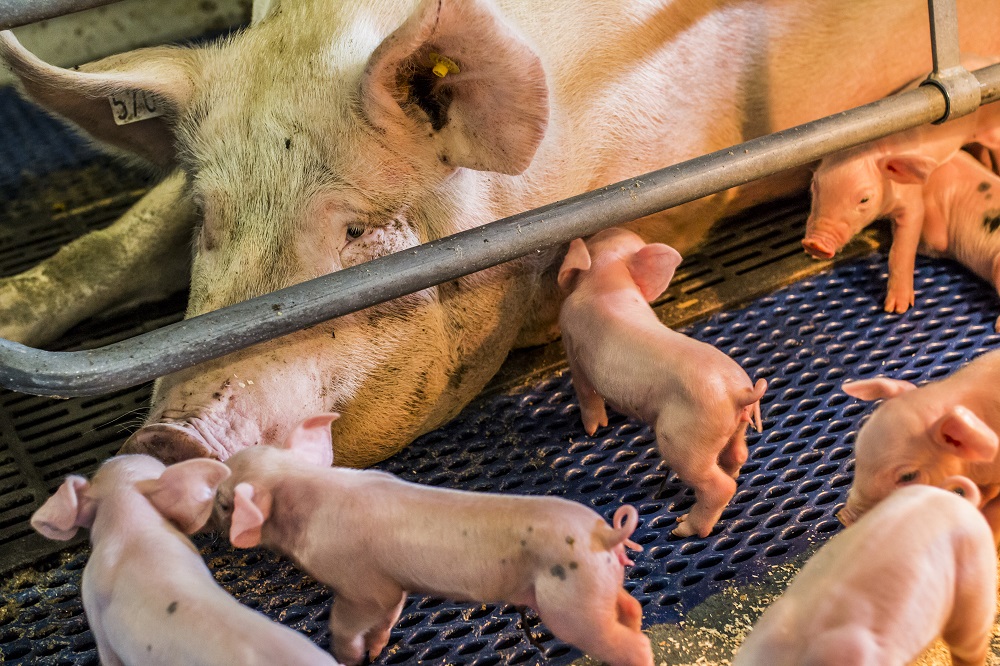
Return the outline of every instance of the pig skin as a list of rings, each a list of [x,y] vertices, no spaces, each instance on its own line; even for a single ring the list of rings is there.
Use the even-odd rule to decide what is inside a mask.
[[[708,536],[736,489],[736,478],[748,455],[745,434],[748,422],[761,430],[760,401],[768,383],[762,378],[755,385],[739,365],[717,348],[664,327],[649,304],[665,290],[681,258],[675,250],[663,244],[646,244],[639,236],[627,230],[614,228],[600,232],[587,241],[573,241],[558,276],[559,284],[568,292],[560,314],[560,325],[585,429],[591,436],[599,426],[607,426],[605,399],[617,409],[653,426],[660,453],[671,469],[696,490],[696,502],[674,531],[677,536]]]
[[[182,170],[141,202],[132,218],[145,216],[153,230],[139,237],[127,221],[113,224],[93,262],[114,270],[67,274],[62,258],[32,272],[50,276],[26,299],[23,276],[0,280],[0,335],[32,344],[106,308],[115,291],[135,302],[175,283],[188,266],[170,267],[192,249],[190,316],[630,177],[879,99],[931,68],[926,6],[897,0],[816,0],[811,2],[700,0],[639,1],[417,0],[283,0],[254,3],[254,25],[215,44],[138,50],[67,71],[39,63],[5,32],[0,51],[31,97],[112,147]],[[338,464],[364,466],[384,458],[455,415],[494,374],[512,346],[554,339],[560,296],[554,281],[561,250],[553,249],[168,376],[157,385],[148,423],[124,448],[172,460],[203,454],[223,459],[239,448],[280,439],[307,415],[329,409],[344,413],[335,426]],[[802,170],[646,217],[628,225],[645,238],[687,251],[722,215],[805,187],[809,174]],[[994,0],[958,0],[963,49],[977,53],[1000,53],[1000,8]],[[169,113],[160,118],[117,127],[111,121],[108,91],[139,89],[157,96]],[[462,71],[434,83],[425,56],[434,48],[455,60]],[[423,72],[408,86],[391,74],[402,56],[402,73]],[[66,250],[83,261],[89,251],[85,243]],[[474,84],[450,97],[432,91]],[[45,318],[42,329],[17,323]],[[477,139],[493,143],[472,156]]]
[[[1000,426],[1000,394],[994,388],[1000,381],[1000,349],[980,355],[948,377],[918,387],[909,382],[882,377],[843,383],[842,390],[849,395],[864,400],[883,400],[858,432],[855,444],[855,466],[853,482],[845,505],[838,515],[843,523],[850,525],[900,486],[917,483],[941,486],[945,478],[955,475],[966,476],[977,485],[982,495],[985,510],[994,503],[1000,489],[1000,460],[997,456],[998,440],[997,431]]]
[[[830,540],[804,566],[781,597],[768,608],[755,625],[733,660],[733,666],[810,666],[850,664],[854,666],[904,666],[910,664],[940,635],[951,650],[952,663],[957,666],[983,666],[986,662],[996,612],[997,558],[991,530],[976,507],[981,497],[969,479],[953,476],[945,485],[949,490],[923,485],[909,486],[895,491],[855,525]],[[950,491],[953,486],[967,495],[963,498]]]
[[[953,258],[990,283],[1000,294],[1000,194],[1000,178],[967,153],[961,152],[933,172],[924,188],[924,218],[919,252],[930,256]],[[1000,330],[1000,317],[994,325]]]
[[[216,513],[218,524],[229,527],[230,539],[237,548],[262,544],[287,555],[312,576],[336,592],[330,616],[333,655],[346,664],[360,664],[366,652],[373,659],[386,645],[409,592],[420,592],[462,600],[509,603],[533,607],[554,635],[613,665],[653,666],[649,640],[641,631],[641,605],[622,588],[627,546],[642,549],[628,539],[639,521],[635,508],[624,506],[616,512],[613,529],[593,510],[561,498],[494,495],[420,486],[381,472],[331,468],[329,423],[337,415],[322,415],[305,420],[281,447],[251,447],[232,456],[225,462],[234,472],[219,488]]]
[[[165,469],[161,462],[143,454],[114,457],[101,467],[91,482],[79,476],[69,476],[57,492],[32,515],[32,526],[46,537],[61,540],[72,538],[79,527],[89,528],[92,551],[82,576],[82,601],[102,665],[109,666],[192,666],[281,665],[285,666],[336,665],[335,660],[303,636],[240,604],[218,585],[198,552],[183,532],[195,532],[210,518],[217,485],[228,475],[228,469],[217,461],[195,460]]]

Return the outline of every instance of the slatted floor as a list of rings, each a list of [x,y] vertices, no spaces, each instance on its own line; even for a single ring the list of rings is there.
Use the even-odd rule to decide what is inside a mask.
[[[536,380],[517,383],[515,372],[445,427],[428,435],[380,466],[407,479],[440,486],[495,492],[559,495],[585,503],[609,518],[620,502],[636,504],[643,521],[634,538],[646,547],[627,574],[627,588],[643,604],[645,625],[677,621],[708,595],[756,580],[823,541],[840,528],[833,515],[851,483],[853,434],[870,408],[839,392],[840,381],[885,373],[919,382],[943,375],[1000,341],[992,329],[1000,304],[988,287],[951,262],[922,260],[918,264],[917,307],[903,316],[883,314],[884,256],[873,254],[774,291],[782,280],[813,266],[797,247],[805,212],[803,202],[783,202],[758,211],[734,233],[723,227],[705,253],[688,256],[665,300],[668,313],[683,309],[683,320],[706,314],[720,303],[753,300],[746,306],[717,312],[682,329],[730,354],[754,377],[767,377],[770,387],[763,401],[765,434],[750,436],[750,457],[741,475],[737,495],[710,538],[681,540],[670,534],[676,515],[690,506],[694,497],[659,460],[649,428],[617,416],[593,438],[584,434],[567,372],[559,366],[558,347],[535,355]],[[111,395],[64,402],[0,392],[0,566],[9,573],[0,587],[0,653],[4,661],[37,664],[96,664],[96,652],[79,600],[80,575],[88,550],[82,543],[58,553],[26,528],[26,518],[67,472],[89,473],[119,446],[148,401],[149,385]],[[105,224],[137,197],[149,181],[93,153],[6,93],[0,92],[0,119],[23,115],[15,124],[1,124],[14,167],[0,170],[0,269],[5,275],[30,266],[79,233]],[[527,626],[539,648],[524,639],[518,610],[504,605],[460,604],[413,595],[379,664],[568,664],[581,654],[553,637],[530,611]],[[250,605],[328,645],[327,618],[331,594],[282,559],[261,551],[239,552],[210,536],[197,541],[221,584]],[[62,349],[102,343],[174,320],[184,304],[183,297],[110,321],[87,322],[58,343]],[[11,129],[57,136],[35,155],[20,147]]]

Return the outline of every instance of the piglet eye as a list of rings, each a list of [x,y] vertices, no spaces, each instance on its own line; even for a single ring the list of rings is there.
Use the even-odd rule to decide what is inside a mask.
[[[349,225],[347,228],[347,237],[352,240],[356,239],[363,235],[365,231],[364,227],[359,225]]]
[[[868,196],[864,197],[860,200],[861,205],[862,204],[866,203],[869,201],[870,197],[866,197]]]
[[[911,471],[913,472],[908,472],[901,475],[897,481],[901,484],[910,483],[916,480],[918,475],[918,471]]]

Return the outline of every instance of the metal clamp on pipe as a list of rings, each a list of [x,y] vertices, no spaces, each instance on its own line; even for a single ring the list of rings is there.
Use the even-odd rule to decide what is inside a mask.
[[[933,73],[920,85],[931,85],[939,89],[944,97],[946,105],[945,114],[933,124],[939,124],[974,112],[982,102],[980,83],[961,63],[958,36],[958,25],[956,0],[928,0],[928,6],[930,22],[930,33],[933,61]]]
[[[951,119],[961,117],[974,112],[981,105],[981,87],[977,78],[970,72],[960,65],[941,72],[934,72],[920,85],[930,85],[939,89],[944,97],[946,105],[945,115],[932,124],[941,124]]]

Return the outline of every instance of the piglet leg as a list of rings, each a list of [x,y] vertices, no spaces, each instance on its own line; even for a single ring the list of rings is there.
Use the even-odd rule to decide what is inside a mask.
[[[587,435],[593,435],[599,427],[604,427],[608,425],[608,420],[604,399],[597,393],[589,379],[579,365],[575,363],[572,347],[567,344],[567,354],[573,385],[579,401],[582,421]]]
[[[914,302],[914,293],[913,278],[915,266],[915,260],[922,230],[923,212],[922,208],[911,211],[909,208],[898,216],[894,223],[892,244],[889,255],[889,270],[888,287],[884,310],[891,313],[904,313]]]
[[[348,666],[353,666],[362,662],[366,654],[366,648],[370,649],[376,647],[376,638],[380,640],[382,628],[388,626],[390,630],[403,606],[398,602],[403,591],[396,587],[395,593],[378,596],[368,596],[361,598],[350,598],[341,593],[335,597],[330,614],[330,623],[332,651],[337,660]],[[372,637],[366,643],[366,639],[371,633]]]
[[[746,443],[746,424],[741,422],[730,440],[719,456],[718,463],[722,470],[728,475],[734,479],[738,478],[742,466],[746,461],[748,457],[748,451]]]
[[[390,614],[385,617],[385,621],[374,627],[365,635],[365,648],[371,660],[375,659],[387,645],[389,641],[392,628],[398,620],[407,599],[407,595],[403,591],[398,605]]]

